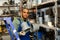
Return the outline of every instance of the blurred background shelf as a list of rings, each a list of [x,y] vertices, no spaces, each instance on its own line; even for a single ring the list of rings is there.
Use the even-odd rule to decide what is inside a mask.
[[[60,1],[46,1],[48,2],[44,2],[37,5],[37,8],[40,9],[48,7],[51,7],[55,5],[55,2],[59,3],[57,4],[60,5]],[[36,5],[35,5],[30,8],[28,9],[35,9],[36,7]]]
[[[18,6],[8,5],[10,6],[0,6],[1,7],[20,7]]]

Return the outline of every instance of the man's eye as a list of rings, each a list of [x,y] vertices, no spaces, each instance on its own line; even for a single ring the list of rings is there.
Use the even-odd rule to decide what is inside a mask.
[[[22,12],[25,13],[29,13],[27,12]]]
[[[25,11],[24,13],[26,13]]]

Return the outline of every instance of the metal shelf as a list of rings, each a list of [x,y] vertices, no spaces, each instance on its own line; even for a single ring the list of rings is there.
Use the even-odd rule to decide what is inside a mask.
[[[8,17],[12,15],[10,15],[0,15],[0,17]]]
[[[46,1],[48,2],[44,2],[37,5],[38,10],[39,9],[49,7],[54,6],[56,1]],[[33,7],[28,9],[35,9],[36,8],[36,4],[35,6],[31,6]],[[59,5],[60,3],[59,1],[58,1],[57,2]]]
[[[0,15],[0,17],[21,17],[19,16],[15,16],[11,14],[9,15]]]
[[[4,6],[0,6],[0,7],[18,7],[20,6],[16,6],[10,5],[8,6],[8,5]]]

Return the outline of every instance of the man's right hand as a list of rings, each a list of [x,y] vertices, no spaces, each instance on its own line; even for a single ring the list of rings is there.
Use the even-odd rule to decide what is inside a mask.
[[[19,33],[19,34],[23,36],[25,36],[26,32],[22,31]]]

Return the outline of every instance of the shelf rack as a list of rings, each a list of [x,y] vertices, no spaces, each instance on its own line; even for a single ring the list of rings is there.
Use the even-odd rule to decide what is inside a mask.
[[[46,1],[48,2],[44,2],[37,5],[37,8],[40,9],[48,7],[51,7],[55,5],[55,2],[57,2],[59,6],[60,2],[58,1]],[[28,9],[35,9],[36,5],[35,5],[30,8]]]
[[[58,19],[58,9],[56,8],[60,7],[60,1],[58,0],[53,0],[55,1],[51,0],[53,1],[49,1],[38,4],[33,6],[31,3],[32,7],[28,9],[37,9],[35,10],[40,9],[52,7],[54,8],[54,14],[55,18],[54,21],[55,19],[54,23],[55,21],[54,27],[56,27],[54,28],[55,30],[54,29],[55,33],[55,40],[57,40],[57,36],[56,38],[57,34],[57,29],[56,30],[55,28],[57,28]],[[43,27],[44,25],[45,27],[43,28],[46,28],[46,26],[49,27],[47,25],[41,24],[43,25],[39,25]]]
[[[4,6],[0,6],[0,7],[18,7],[20,6],[16,6],[10,5],[8,6],[8,5]]]

